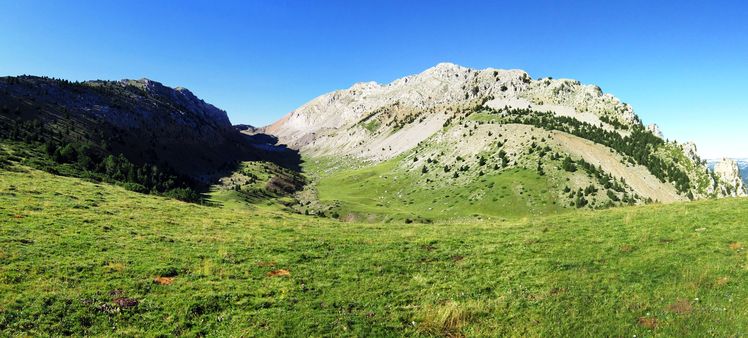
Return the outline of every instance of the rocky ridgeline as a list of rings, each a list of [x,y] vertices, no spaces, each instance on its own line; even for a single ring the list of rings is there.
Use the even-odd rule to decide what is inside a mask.
[[[203,181],[210,180],[237,159],[254,159],[258,157],[257,151],[231,124],[226,112],[204,101],[185,88],[171,88],[158,82],[146,79],[137,80],[73,82],[43,77],[22,76],[0,78],[0,124],[3,136],[32,141],[56,143],[60,145],[73,144],[79,147],[85,146],[100,154],[122,154],[138,166],[145,163],[170,167],[178,173]]]
[[[214,106],[195,96],[192,92],[185,88],[181,87],[172,88],[155,81],[145,78],[138,80],[122,80],[118,82],[125,86],[134,86],[142,89],[146,92],[151,95],[160,97],[178,107],[181,113],[190,113],[195,114],[209,123],[216,126],[227,130],[231,128],[231,124],[227,114],[225,111]],[[94,84],[98,82],[90,82]]]
[[[438,120],[443,120],[461,109],[476,103],[490,101],[498,107],[509,106],[519,108],[533,107],[579,117],[597,123],[602,119],[625,125],[638,124],[638,118],[631,107],[609,94],[604,94],[599,87],[592,85],[582,85],[578,81],[566,79],[547,79],[533,80],[525,71],[493,69],[476,70],[449,63],[441,63],[419,74],[408,76],[383,85],[374,82],[358,83],[348,89],[336,91],[317,97],[266,128],[267,132],[278,136],[282,142],[300,148],[315,148],[313,140],[328,136],[332,131],[345,129],[365,120],[386,123],[405,119],[409,116],[448,111]],[[427,132],[421,139],[431,135]]]

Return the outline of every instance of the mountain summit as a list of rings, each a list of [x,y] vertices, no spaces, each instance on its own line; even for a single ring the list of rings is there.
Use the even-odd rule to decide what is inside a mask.
[[[505,174],[511,170],[532,170],[542,175],[555,203],[562,205],[598,207],[623,203],[667,202],[688,199],[745,195],[745,189],[735,185],[734,177],[723,177],[707,168],[704,161],[697,157],[694,144],[681,144],[664,140],[659,126],[644,127],[632,107],[594,85],[584,84],[572,79],[533,78],[522,70],[483,69],[477,70],[449,63],[441,63],[418,74],[404,77],[387,84],[371,82],[356,83],[350,88],[321,95],[291,112],[275,123],[261,129],[310,158],[347,158],[362,165],[392,162],[393,174],[417,174],[420,186],[463,185],[495,175]]]
[[[340,90],[317,97],[266,128],[268,132],[279,136],[281,141],[315,154],[340,153],[378,160],[387,159],[411,148],[440,129],[444,123],[466,109],[479,105],[496,108],[528,108],[540,111],[550,111],[559,116],[569,116],[579,120],[611,129],[617,124],[628,126],[638,124],[639,120],[631,107],[609,94],[603,94],[599,87],[592,85],[582,85],[578,81],[566,79],[547,79],[533,80],[525,71],[492,69],[475,70],[450,63],[441,63],[419,74],[405,77],[384,85],[372,82],[358,83],[346,90]],[[343,129],[349,129],[357,124],[368,129],[381,126],[402,129],[394,133],[377,132],[373,140],[371,134],[353,128],[354,134],[334,133]]]

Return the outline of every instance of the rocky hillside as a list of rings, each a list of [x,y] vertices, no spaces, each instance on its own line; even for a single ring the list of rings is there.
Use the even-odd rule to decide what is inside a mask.
[[[573,116],[577,119],[596,125],[601,124],[612,130],[613,125],[630,126],[639,122],[631,107],[609,94],[603,94],[598,86],[583,85],[573,80],[532,80],[526,72],[518,70],[501,70],[495,69],[475,70],[448,63],[442,63],[419,74],[402,78],[384,86],[373,82],[355,84],[351,88],[326,94],[314,99],[265,129],[269,133],[279,136],[280,141],[314,154],[324,154],[330,152],[341,152],[371,159],[387,159],[399,154],[440,130],[446,121],[462,116],[474,106],[528,108],[541,111],[552,111],[559,116]]]
[[[492,69],[475,70],[448,63],[442,63],[419,74],[408,76],[384,85],[372,82],[355,84],[351,88],[322,95],[293,111],[275,123],[261,129],[310,158],[346,158],[359,167],[380,163],[396,162],[392,175],[410,175],[418,186],[436,190],[441,186],[469,185],[486,177],[499,176],[513,169],[532,170],[544,178],[555,202],[565,206],[600,207],[625,203],[630,204],[740,195],[745,194],[726,173],[708,170],[705,162],[697,157],[695,145],[665,141],[658,126],[643,126],[632,107],[595,86],[568,79],[533,79],[525,71]]]
[[[732,162],[734,162],[734,165],[737,166],[738,172],[743,181],[743,186],[748,186],[748,159],[743,158],[735,159],[713,159],[707,160],[707,165],[710,169],[715,170],[718,165],[725,171],[730,172],[734,169],[725,169],[733,166]],[[729,181],[730,177],[727,178]]]
[[[0,136],[18,140],[47,143],[58,148],[73,144],[69,148],[81,153],[83,147],[94,155],[120,154],[136,165],[151,164],[170,169],[181,175],[206,182],[216,178],[237,161],[262,159],[265,153],[253,139],[242,134],[232,126],[226,112],[200,99],[184,87],[171,88],[147,79],[135,80],[73,82],[42,77],[23,76],[0,78]]]

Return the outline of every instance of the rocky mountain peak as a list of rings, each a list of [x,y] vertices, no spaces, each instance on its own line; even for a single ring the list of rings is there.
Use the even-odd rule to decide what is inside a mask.
[[[731,191],[727,191],[725,195],[730,196],[747,196],[748,194],[744,185],[737,162],[731,159],[723,158],[720,162],[716,163],[714,170],[715,174],[724,182],[727,184]]]
[[[374,81],[370,81],[368,82],[360,82],[356,83],[349,88],[348,90],[355,93],[356,92],[365,92],[373,90],[381,87],[382,86],[378,83]]]
[[[419,75],[424,76],[441,77],[448,78],[456,75],[460,75],[471,71],[470,69],[453,63],[444,62],[438,64],[433,67],[429,68]]]
[[[263,130],[278,137],[280,142],[301,150],[322,150],[335,153],[343,151],[372,159],[386,159],[399,154],[437,132],[447,120],[455,117],[465,110],[480,105],[496,109],[507,107],[554,113],[559,116],[571,117],[594,125],[603,125],[608,131],[641,124],[631,107],[610,94],[604,93],[598,86],[582,84],[574,79],[554,79],[548,78],[533,80],[528,73],[521,70],[506,70],[490,68],[478,70],[450,63],[440,63],[420,73],[407,76],[383,85],[373,82],[359,82],[349,88],[321,95],[293,111]],[[362,151],[358,148],[369,148],[372,135],[360,132],[361,129],[376,130],[378,137],[388,138],[378,149],[385,149],[383,154],[379,151]],[[412,133],[412,135],[397,137],[399,132]],[[359,131],[355,136],[350,133]]]
[[[142,90],[151,95],[160,96],[171,102],[176,103],[186,110],[181,113],[193,113],[207,120],[207,121],[227,130],[232,128],[230,121],[226,112],[208,103],[194,95],[189,89],[182,87],[171,88],[159,82],[151,80],[147,78],[142,78],[138,80],[125,79],[118,82],[121,84],[134,86]]]

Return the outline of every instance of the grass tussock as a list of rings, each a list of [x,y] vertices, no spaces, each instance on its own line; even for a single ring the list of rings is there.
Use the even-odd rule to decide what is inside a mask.
[[[460,337],[464,335],[462,330],[474,316],[479,307],[475,304],[467,304],[451,301],[447,301],[441,304],[431,305],[424,306],[420,312],[418,318],[420,319],[416,324],[419,332],[430,335],[453,337]]]

